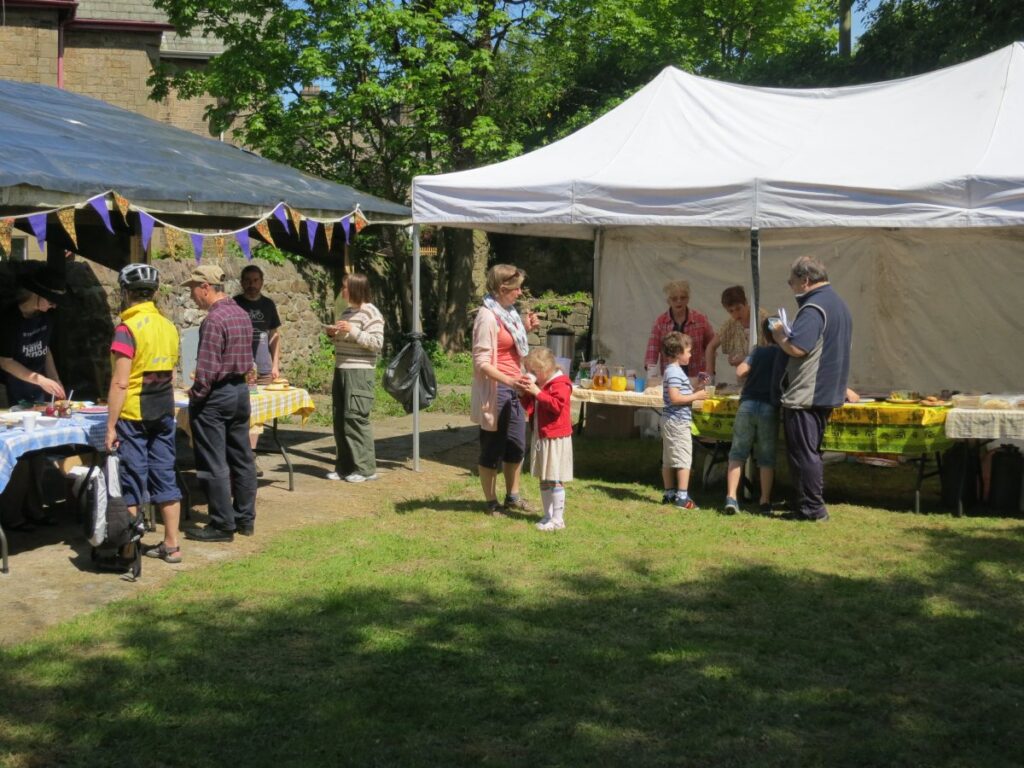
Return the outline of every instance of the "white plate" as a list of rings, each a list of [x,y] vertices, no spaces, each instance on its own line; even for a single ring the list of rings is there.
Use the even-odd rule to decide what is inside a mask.
[[[13,425],[20,426],[22,419],[22,413],[18,412],[12,413],[0,413],[0,423],[7,425]]]
[[[36,421],[36,428],[49,428],[58,426],[60,419],[56,417],[39,415]]]

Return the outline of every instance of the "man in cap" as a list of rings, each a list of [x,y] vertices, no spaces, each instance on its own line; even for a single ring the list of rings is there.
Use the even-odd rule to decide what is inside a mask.
[[[248,436],[250,413],[250,402],[246,376],[254,364],[252,350],[253,327],[247,312],[236,304],[224,291],[225,275],[219,265],[198,265],[183,285],[189,288],[191,297],[199,308],[207,310],[207,316],[200,327],[198,351],[193,384],[190,391],[189,413],[198,478],[208,500],[209,526],[185,530],[185,537],[195,541],[232,542],[235,532],[251,536],[254,530],[256,490],[256,468]]]

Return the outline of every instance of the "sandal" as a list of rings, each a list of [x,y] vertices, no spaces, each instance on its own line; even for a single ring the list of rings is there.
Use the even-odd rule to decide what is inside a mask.
[[[149,548],[145,550],[144,555],[148,557],[160,559],[168,563],[174,564],[182,562],[182,557],[180,553],[180,547],[176,547],[168,548],[163,541],[157,545]]]

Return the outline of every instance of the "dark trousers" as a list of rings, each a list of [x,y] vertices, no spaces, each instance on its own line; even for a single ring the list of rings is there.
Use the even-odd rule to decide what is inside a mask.
[[[822,453],[821,449],[825,428],[831,413],[832,408],[789,409],[783,407],[782,412],[789,464],[797,497],[798,511],[809,518],[820,518],[827,514],[823,493],[824,485]]]
[[[375,370],[371,369],[349,369],[335,367],[332,392],[333,424],[336,447],[335,471],[343,477],[356,472],[368,478],[376,472],[375,448],[370,419],[374,401]]]
[[[257,482],[255,463],[249,440],[250,399],[247,385],[242,381],[216,385],[205,401],[190,403],[189,412],[197,473],[200,485],[208,499],[208,512],[212,526],[225,531],[234,531],[239,524],[249,526],[254,523]]]

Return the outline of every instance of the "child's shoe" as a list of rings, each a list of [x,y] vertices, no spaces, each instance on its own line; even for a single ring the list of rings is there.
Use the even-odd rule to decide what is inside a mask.
[[[688,496],[684,497],[678,495],[674,501],[674,506],[681,509],[692,510],[700,510],[699,506]]]
[[[541,531],[550,531],[561,530],[565,528],[564,522],[563,522],[552,519],[551,520],[538,522],[535,527]]]
[[[663,491],[663,497],[661,503],[662,505],[672,504],[675,502],[677,495],[677,491],[673,489]]]
[[[726,515],[734,515],[741,511],[737,500],[731,497],[726,497],[723,513]]]

